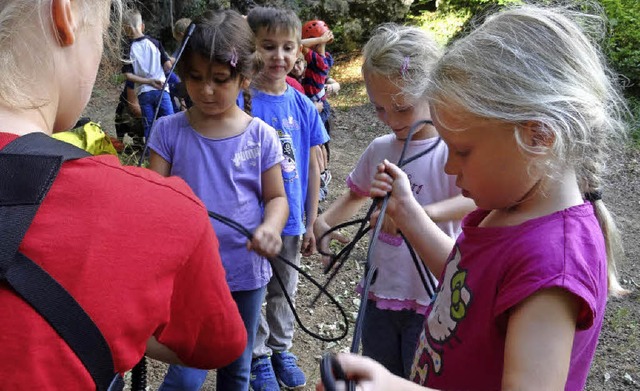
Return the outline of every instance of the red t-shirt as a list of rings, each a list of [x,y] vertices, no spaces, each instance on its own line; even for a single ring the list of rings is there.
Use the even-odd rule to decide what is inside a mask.
[[[286,76],[286,83],[303,94],[305,94],[304,88],[303,87],[298,80],[290,76]]]
[[[20,251],[44,268],[70,292],[101,330],[112,351],[116,370],[122,373],[133,367],[144,354],[147,339],[152,335],[175,352],[186,365],[203,368],[214,368],[227,365],[239,357],[246,345],[246,330],[227,286],[218,251],[218,244],[204,207],[184,182],[177,178],[166,179],[147,169],[121,166],[116,157],[104,155],[65,163],[40,208],[20,247]],[[0,388],[10,390],[36,390],[55,389],[74,390],[95,389],[94,382],[77,357],[46,321],[3,283],[0,287]],[[16,136],[0,132],[0,149]]]

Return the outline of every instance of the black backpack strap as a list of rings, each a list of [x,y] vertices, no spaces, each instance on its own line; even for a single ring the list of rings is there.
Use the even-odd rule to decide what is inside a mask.
[[[67,291],[41,267],[19,252],[18,248],[34,218],[40,205],[54,181],[64,161],[90,156],[84,151],[71,145],[54,139],[41,133],[34,133],[16,139],[0,151],[0,238],[0,280],[4,280],[47,321],[66,342],[77,355],[92,377],[99,391],[121,389],[124,385],[122,377],[115,373],[111,352],[107,343],[102,334],[90,317]]]

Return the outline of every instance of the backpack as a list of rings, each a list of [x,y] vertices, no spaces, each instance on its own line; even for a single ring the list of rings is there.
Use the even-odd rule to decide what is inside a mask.
[[[0,233],[0,283],[6,283],[41,315],[65,341],[79,358],[93,379],[98,391],[121,391],[124,387],[124,379],[115,371],[112,355],[106,340],[96,325],[78,303],[59,283],[37,264],[17,250],[36,214],[39,207],[54,181],[64,161],[92,156],[86,152],[65,142],[56,140],[42,133],[33,133],[18,138],[0,150]]]

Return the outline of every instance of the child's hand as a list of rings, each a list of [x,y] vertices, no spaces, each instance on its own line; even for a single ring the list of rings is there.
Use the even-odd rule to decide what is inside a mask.
[[[253,233],[253,238],[251,241],[247,241],[247,249],[255,252],[267,258],[271,258],[277,255],[281,251],[282,245],[282,240],[279,232],[264,224],[259,225]]]
[[[316,240],[316,245],[319,251],[327,254],[331,252],[329,244],[330,244],[330,241],[334,239],[344,244],[348,243],[350,240],[344,236],[335,231],[328,235],[322,238],[325,233],[332,228],[325,222],[324,218],[318,217],[314,224],[314,233]],[[324,266],[328,265],[331,260],[329,256],[322,255],[321,260]]]
[[[336,357],[347,378],[355,380],[358,383],[356,389],[362,391],[385,390],[413,390],[420,389],[420,386],[395,376],[379,363],[370,358],[356,355],[355,354],[339,353]],[[320,381],[316,386],[316,391],[324,391],[325,387]],[[347,389],[343,385],[341,381],[337,381],[336,389]]]
[[[332,42],[334,38],[332,31],[329,30],[329,31],[324,32],[322,36],[323,42],[328,43]]]
[[[409,201],[413,200],[413,197],[409,180],[406,174],[399,167],[385,159],[384,161],[377,166],[377,172],[372,182],[370,192],[370,196],[374,198],[383,198],[390,192],[390,197],[387,206],[387,212],[393,217],[397,207]]]
[[[333,82],[335,83],[326,84],[325,89],[327,94],[329,95],[333,95],[333,94],[337,95],[340,89],[340,84],[337,82]]]
[[[313,231],[313,227],[308,227],[304,235],[303,236],[301,248],[301,254],[306,257],[310,256],[317,251],[316,246],[316,241],[315,236]]]
[[[161,80],[155,79],[150,79],[148,84],[154,88],[159,90],[163,88],[164,84]]]

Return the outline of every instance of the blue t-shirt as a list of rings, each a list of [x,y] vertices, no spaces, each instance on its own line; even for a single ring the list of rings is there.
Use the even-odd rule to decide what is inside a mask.
[[[311,146],[320,145],[328,141],[329,137],[314,105],[307,97],[289,86],[288,85],[285,93],[277,96],[264,93],[252,88],[252,115],[259,118],[276,129],[281,142],[284,155],[282,163],[282,173],[290,211],[289,217],[282,234],[287,235],[302,235],[306,230],[304,222],[305,202],[307,194],[310,151]]]

